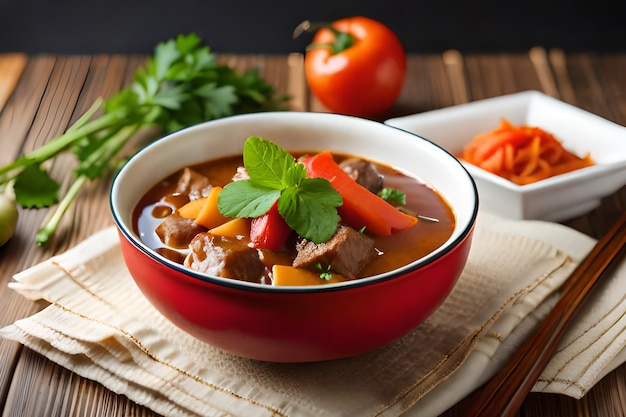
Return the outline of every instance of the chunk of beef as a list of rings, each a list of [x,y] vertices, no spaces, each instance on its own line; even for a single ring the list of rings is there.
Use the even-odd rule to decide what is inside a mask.
[[[221,236],[216,236],[209,233],[199,233],[192,241],[189,246],[190,252],[184,261],[184,265],[194,270],[216,276],[237,279],[252,282],[260,282],[264,272],[264,265],[261,261],[257,250],[250,247],[242,241]]]
[[[337,273],[349,279],[354,279],[365,266],[373,260],[376,255],[374,240],[367,236],[347,226],[341,226],[329,241],[319,244],[306,240],[300,241],[296,246],[297,254],[293,262],[292,266],[314,269],[320,265],[324,271],[330,266],[330,271]]]
[[[349,158],[344,160],[340,163],[340,167],[358,183],[376,195],[383,187],[383,175],[380,174],[375,164],[360,158]]]
[[[160,223],[155,230],[162,242],[168,246],[179,249],[183,248],[187,248],[189,244],[198,233],[206,231],[207,229],[195,223],[192,219],[188,219],[181,216],[175,212],[167,217]]]
[[[191,201],[192,200],[207,196],[212,187],[210,179],[202,174],[188,167],[185,167],[177,183],[176,193],[188,195]]]

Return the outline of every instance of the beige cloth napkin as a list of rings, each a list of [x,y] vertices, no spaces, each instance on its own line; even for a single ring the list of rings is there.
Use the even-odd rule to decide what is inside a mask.
[[[67,252],[16,275],[11,287],[32,300],[44,299],[51,304],[40,312],[1,329],[0,336],[23,343],[59,364],[161,414],[168,416],[320,416],[435,416],[449,408],[492,375],[535,324],[548,312],[558,296],[555,291],[595,241],[570,229],[552,223],[504,220],[481,212],[467,266],[449,298],[427,321],[404,337],[372,352],[351,358],[320,363],[294,364],[263,363],[236,357],[198,341],[176,328],[153,309],[136,287],[124,266],[114,228],[106,228]],[[560,348],[534,389],[580,398],[604,375],[625,361],[626,332],[626,266],[623,262],[609,280],[605,282],[568,332]]]

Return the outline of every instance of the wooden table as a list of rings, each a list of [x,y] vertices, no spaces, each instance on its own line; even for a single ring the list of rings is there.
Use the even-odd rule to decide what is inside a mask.
[[[469,101],[532,89],[541,91],[626,126],[626,54],[566,54],[559,50],[546,51],[537,47],[527,53],[476,55],[462,55],[455,50],[440,54],[416,54],[408,57],[408,78],[401,96],[392,110],[382,118],[426,111]],[[71,56],[6,54],[0,56],[0,164],[4,164],[61,133],[100,96],[107,97],[128,83],[134,69],[145,61],[146,56]],[[4,409],[2,416],[151,416],[155,414],[91,381],[86,380],[16,343],[0,340],[0,408]],[[21,210],[18,229],[12,240],[0,249],[0,327],[37,312],[43,306],[29,301],[6,287],[13,275],[73,246],[94,232],[113,223],[108,206],[109,179],[90,184],[82,190],[74,206],[66,215],[54,240],[46,247],[37,247],[34,242],[35,233],[47,214],[47,210]],[[520,416],[626,416],[626,365],[622,365],[597,384],[583,399],[578,401],[560,395],[529,394]],[[265,78],[280,91],[292,95],[292,108],[298,110],[321,111],[323,107],[307,92],[300,55],[285,56],[219,56],[221,60],[239,69],[258,67]],[[600,208],[566,224],[597,238],[626,206],[626,188],[604,200]],[[56,178],[69,179],[71,165],[59,163],[53,169]],[[444,416],[456,416],[462,402],[447,412]]]

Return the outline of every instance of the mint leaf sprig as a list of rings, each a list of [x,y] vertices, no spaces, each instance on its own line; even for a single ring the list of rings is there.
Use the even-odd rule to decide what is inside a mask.
[[[100,178],[124,163],[123,149],[127,142],[145,127],[149,127],[156,138],[197,123],[235,114],[275,110],[283,110],[288,98],[276,95],[273,86],[264,81],[255,69],[242,73],[226,65],[219,64],[207,45],[202,45],[199,37],[193,34],[179,36],[157,45],[153,56],[149,58],[144,66],[137,69],[131,84],[108,99],[99,98],[83,116],[64,133],[37,149],[0,168],[0,188],[14,181],[16,201],[25,208],[49,207],[58,202],[60,186],[49,174],[42,164],[53,159],[62,152],[72,151],[79,166],[73,171],[75,179],[48,220],[37,233],[36,240],[38,245],[46,244],[55,232],[62,217],[86,182]]]
[[[278,200],[278,211],[292,229],[301,236],[316,243],[327,242],[336,231],[340,218],[336,210],[343,202],[341,196],[326,179],[307,177],[306,167],[285,150],[271,141],[252,135],[244,142],[243,160],[249,179],[236,181],[226,185],[218,196],[218,209],[224,216],[251,218],[258,217],[268,212],[274,203]]]

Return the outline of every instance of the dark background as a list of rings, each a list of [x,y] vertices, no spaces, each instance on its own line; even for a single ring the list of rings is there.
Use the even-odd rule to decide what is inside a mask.
[[[626,51],[626,2],[622,0],[578,1],[557,0],[514,2],[501,1],[409,0],[350,1],[346,0],[281,0],[271,1],[249,0],[198,1],[186,0],[0,0],[0,52],[59,53],[151,53],[157,43],[183,33],[196,32],[215,53],[285,53],[303,50],[312,37],[308,34],[294,40],[291,32],[302,20],[327,21],[354,15],[364,15],[381,21],[396,31],[408,52],[437,52],[452,48],[465,52],[522,51],[534,46],[557,47],[569,51]]]

